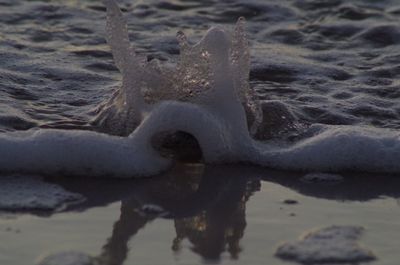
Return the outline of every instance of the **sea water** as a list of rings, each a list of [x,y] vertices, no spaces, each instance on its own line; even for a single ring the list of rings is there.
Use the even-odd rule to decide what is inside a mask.
[[[352,171],[390,173],[400,173],[400,132],[394,129],[373,128],[365,126],[310,125],[296,133],[303,135],[290,143],[276,143],[276,139],[263,139],[264,131],[272,130],[264,124],[270,122],[268,115],[255,95],[255,88],[249,86],[250,62],[248,43],[245,32],[245,19],[240,17],[232,33],[217,26],[210,28],[196,45],[190,45],[183,31],[176,34],[181,53],[176,66],[163,64],[156,59],[148,61],[142,56],[137,54],[130,42],[126,23],[122,13],[114,1],[104,1],[107,12],[106,36],[116,65],[122,75],[121,86],[101,110],[95,123],[105,133],[101,134],[87,130],[70,130],[50,129],[33,131],[24,135],[10,133],[2,134],[0,140],[1,153],[0,168],[5,172],[18,172],[38,174],[52,174],[133,177],[156,174],[166,169],[171,162],[156,152],[151,140],[158,134],[168,132],[182,132],[190,134],[198,142],[205,163],[244,162],[274,168],[303,171],[333,171],[337,172]],[[298,124],[295,129],[303,127],[293,114],[291,123]],[[287,116],[282,116],[275,122],[285,124]],[[109,136],[107,132],[128,137]]]

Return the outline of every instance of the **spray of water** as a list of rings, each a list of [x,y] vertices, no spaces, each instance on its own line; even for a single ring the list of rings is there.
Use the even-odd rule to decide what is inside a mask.
[[[244,18],[239,18],[233,33],[229,33],[218,27],[211,28],[200,42],[193,46],[188,43],[187,38],[183,32],[179,31],[177,37],[180,49],[180,56],[179,61],[175,68],[164,66],[156,59],[147,62],[143,57],[134,52],[134,48],[130,45],[126,23],[115,1],[111,0],[104,1],[107,8],[107,40],[111,48],[114,60],[123,77],[121,88],[115,97],[110,100],[94,123],[105,130],[104,131],[119,135],[128,135],[138,126],[145,116],[157,103],[168,100],[192,103],[210,108],[217,112],[223,112],[227,115],[235,116],[233,120],[244,122],[243,119],[251,121],[250,127],[253,134],[262,121],[262,112],[248,83],[250,66],[249,50],[244,28],[245,24]],[[241,109],[245,109],[245,116],[241,113]],[[213,107],[218,105],[218,109]]]

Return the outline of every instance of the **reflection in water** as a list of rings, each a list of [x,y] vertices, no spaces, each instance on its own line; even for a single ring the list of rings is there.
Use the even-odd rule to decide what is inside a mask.
[[[233,259],[237,259],[240,253],[240,240],[243,236],[246,225],[245,214],[245,205],[253,192],[259,188],[259,180],[254,179],[231,177],[226,168],[216,167],[204,167],[197,165],[179,167],[165,178],[150,181],[137,190],[129,199],[122,202],[120,219],[114,224],[113,233],[103,248],[98,260],[100,264],[113,265],[122,264],[127,257],[128,249],[128,241],[149,222],[160,216],[175,220],[176,237],[172,243],[172,250],[177,253],[181,248],[181,241],[187,239],[191,242],[193,251],[207,260],[217,261],[224,251],[228,251]]]
[[[132,210],[129,204],[123,203],[121,207],[121,214],[119,219],[114,225],[112,236],[108,240],[108,241],[103,247],[101,255],[98,258],[100,264],[109,265],[118,265],[123,264],[127,256],[128,252],[128,243],[131,237],[133,236],[149,222],[154,218],[143,216]]]
[[[253,190],[248,188],[258,188],[258,181],[248,181],[243,180],[244,183],[227,183],[228,185],[218,198],[214,202],[210,207],[193,216],[180,219],[175,219],[175,227],[177,235],[173,243],[173,251],[180,251],[180,242],[186,238],[193,244],[193,251],[197,253],[206,259],[213,260],[217,260],[226,249],[234,259],[238,258],[240,251],[239,241],[243,236],[246,225],[245,212],[246,203],[251,195]]]
[[[173,253],[179,253],[182,247],[182,241],[187,240],[192,245],[191,249],[207,261],[218,262],[222,254],[228,252],[232,259],[238,259],[241,251],[240,241],[244,235],[246,226],[246,204],[254,192],[260,189],[261,182],[276,183],[303,195],[337,201],[367,201],[384,196],[396,199],[400,198],[400,178],[396,176],[354,175],[345,174],[342,182],[334,183],[311,183],[302,181],[303,173],[292,173],[238,165],[220,166],[207,166],[199,164],[178,164],[174,169],[162,176],[147,179],[135,180],[109,180],[57,179],[53,181],[61,185],[67,190],[83,194],[88,199],[83,204],[69,206],[65,211],[84,211],[93,207],[103,206],[116,201],[121,201],[121,211],[119,219],[115,222],[112,234],[102,248],[101,254],[96,258],[100,265],[122,265],[129,254],[128,244],[133,237],[150,222],[160,217],[174,220],[176,236],[170,240]]]

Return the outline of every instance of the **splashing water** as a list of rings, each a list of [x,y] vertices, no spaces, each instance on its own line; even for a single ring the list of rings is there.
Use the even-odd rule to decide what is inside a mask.
[[[244,18],[240,18],[232,35],[217,27],[211,28],[198,44],[191,46],[183,32],[177,32],[177,38],[180,49],[180,59],[176,68],[161,65],[159,61],[155,59],[149,62],[137,55],[130,44],[126,24],[118,7],[114,1],[104,1],[107,8],[107,39],[112,51],[115,62],[123,77],[121,88],[117,96],[108,103],[108,108],[102,111],[95,123],[105,131],[120,135],[128,135],[138,126],[145,115],[155,104],[165,100],[170,100],[194,103],[209,108],[219,105],[215,111],[223,111],[221,106],[226,105],[225,112],[236,113],[235,120],[243,119],[240,108],[244,108],[249,119],[253,121],[251,127],[253,133],[262,120],[262,113],[257,101],[255,101],[253,92],[249,87],[250,62],[248,45],[244,30]],[[242,105],[229,108],[225,102],[231,103],[238,100]]]
[[[268,113],[259,106],[248,83],[249,69],[249,51],[244,29],[244,18],[239,20],[232,34],[218,27],[211,28],[199,43],[191,46],[182,32],[178,32],[177,37],[181,51],[180,60],[176,67],[164,65],[155,60],[148,62],[142,57],[136,54],[129,41],[127,27],[120,10],[113,0],[106,0],[107,14],[107,39],[112,51],[115,62],[123,77],[121,88],[107,103],[101,106],[100,113],[93,123],[108,135],[89,131],[40,130],[33,132],[4,134],[0,136],[0,172],[13,172],[94,176],[135,177],[156,174],[170,166],[171,159],[163,157],[152,146],[152,137],[158,133],[182,131],[192,135],[198,141],[205,163],[246,162],[279,169],[310,171],[361,171],[391,173],[400,173],[400,132],[396,131],[366,127],[313,125],[304,132],[304,137],[294,143],[279,143],[273,140],[262,142],[255,140],[256,132],[269,129]]]

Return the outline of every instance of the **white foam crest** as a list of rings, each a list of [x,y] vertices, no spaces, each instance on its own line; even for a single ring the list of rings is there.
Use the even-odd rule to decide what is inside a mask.
[[[130,137],[134,138],[139,137],[148,143],[150,136],[157,132],[178,130],[190,133],[199,141],[205,161],[211,163],[238,162],[249,162],[258,165],[286,170],[332,172],[356,171],[363,172],[400,173],[400,132],[392,130],[353,126],[333,126],[315,125],[310,127],[309,132],[312,136],[291,145],[280,145],[272,143],[263,143],[253,140],[245,128],[238,126],[229,117],[223,117],[217,114],[213,113],[213,109],[209,109],[189,103],[169,102],[164,102],[154,109],[151,114]],[[140,136],[147,135],[147,139]]]
[[[128,177],[148,175],[153,175],[168,167],[169,162],[161,157],[152,149],[143,143],[138,138],[133,139],[113,136],[87,131],[69,130],[40,130],[21,136],[17,134],[6,134],[0,135],[0,173],[23,173],[45,175],[67,175],[117,177]]]
[[[148,144],[146,148],[151,149],[150,143],[151,137],[160,132],[183,131],[189,133],[195,137],[201,147],[205,161],[209,163],[238,162],[242,159],[247,150],[251,150],[253,143],[247,130],[243,127],[236,126],[237,122],[214,112],[213,109],[209,109],[190,103],[171,101],[165,101],[156,106],[151,113],[133,133],[129,137],[134,141]]]
[[[388,129],[380,129],[368,127],[350,126],[332,126],[314,125],[309,129],[318,131],[315,135],[288,147],[283,147],[271,145],[258,145],[250,160],[255,163],[266,166],[288,170],[307,171],[341,172],[348,171],[387,173],[400,173],[400,132]]]
[[[42,174],[84,175],[93,176],[133,177],[156,174],[169,167],[170,161],[159,156],[151,145],[151,137],[160,132],[183,131],[192,134],[198,141],[202,149],[204,160],[208,163],[241,162],[249,162],[263,166],[288,170],[341,172],[346,171],[357,171],[391,173],[400,173],[400,132],[396,131],[352,126],[338,126],[326,127],[317,125],[311,128],[315,135],[290,146],[282,146],[258,142],[252,139],[245,128],[236,126],[230,117],[224,117],[210,109],[190,103],[166,101],[157,105],[136,130],[128,137],[119,137],[84,131],[41,130],[26,136],[17,137],[10,134],[0,136],[1,157],[0,166],[1,172],[18,172]]]

